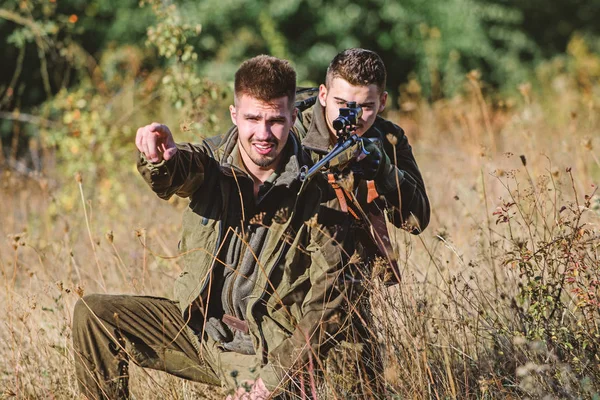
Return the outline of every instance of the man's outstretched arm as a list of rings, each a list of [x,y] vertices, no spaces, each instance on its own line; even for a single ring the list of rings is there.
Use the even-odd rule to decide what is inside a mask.
[[[205,174],[212,160],[200,146],[189,144],[176,144],[168,127],[157,122],[152,124],[139,128],[136,135],[136,146],[140,152],[140,156],[137,165],[138,170],[144,179],[156,194],[163,199],[168,199],[174,194],[183,197],[189,197],[203,184]]]

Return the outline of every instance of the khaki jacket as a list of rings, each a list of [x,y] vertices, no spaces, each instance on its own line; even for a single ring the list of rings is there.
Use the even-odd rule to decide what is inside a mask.
[[[260,269],[246,313],[249,330],[256,352],[255,356],[232,354],[230,358],[241,359],[246,357],[260,366],[254,377],[261,376],[271,389],[279,383],[289,368],[306,363],[309,353],[320,358],[347,322],[347,284],[343,281],[352,249],[346,238],[349,226],[347,214],[341,212],[336,196],[322,179],[314,179],[302,186],[297,178],[301,166],[311,162],[302,151],[297,138],[291,133],[286,148],[288,159],[275,186],[266,188],[258,207],[253,198],[251,179],[231,157],[237,142],[237,128],[233,127],[225,136],[205,140],[201,145],[177,144],[179,150],[173,159],[159,164],[151,164],[140,158],[138,170],[155,193],[162,199],[168,199],[173,195],[189,198],[189,207],[184,211],[180,247],[184,270],[175,283],[175,299],[179,302],[184,318],[200,335],[205,304],[215,270],[222,267],[217,255],[226,235],[230,234],[235,226],[243,220],[270,226],[264,244],[256,255]]]

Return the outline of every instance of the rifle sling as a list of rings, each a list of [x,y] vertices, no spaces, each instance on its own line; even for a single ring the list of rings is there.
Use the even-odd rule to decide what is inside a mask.
[[[339,201],[341,210],[344,212],[349,212],[356,219],[360,219],[356,213],[352,208],[348,208],[348,203],[347,205],[346,197],[351,198],[347,194],[345,190],[338,184],[333,173],[327,173],[328,182],[334,190]]]
[[[385,218],[383,212],[375,213],[371,212],[365,213],[353,197],[343,188],[337,182],[333,173],[327,174],[328,182],[334,190],[340,203],[341,210],[344,212],[349,212],[355,219],[360,220],[359,213],[362,216],[364,221],[368,223],[370,236],[376,246],[378,251],[389,263],[389,268],[385,271],[384,282],[388,285],[392,285],[400,282],[400,275],[397,260],[392,245]],[[368,190],[367,197],[367,203],[371,203],[379,197],[373,180],[368,180],[367,185]],[[351,205],[349,208],[347,199],[350,200]]]

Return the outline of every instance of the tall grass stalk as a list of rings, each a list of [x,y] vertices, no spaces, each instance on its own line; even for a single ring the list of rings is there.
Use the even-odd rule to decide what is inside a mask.
[[[91,231],[89,218],[87,213],[87,209],[85,201],[85,197],[83,191],[82,177],[80,173],[77,173],[75,178],[78,185],[80,195],[83,209],[86,226],[89,239],[96,264],[98,275],[100,282],[101,287],[105,292],[107,291],[102,270],[96,249],[96,247]]]

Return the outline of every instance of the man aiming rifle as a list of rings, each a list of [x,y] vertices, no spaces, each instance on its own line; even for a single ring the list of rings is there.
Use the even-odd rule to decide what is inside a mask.
[[[311,152],[315,167],[303,171],[303,179],[311,178],[318,170],[326,169],[330,172],[329,179],[339,196],[348,202],[348,208],[366,225],[363,241],[365,245],[361,256],[368,262],[377,257],[385,258],[393,267],[385,279],[390,283],[398,282],[400,278],[387,229],[392,227],[405,229],[414,234],[420,233],[429,224],[430,208],[423,180],[410,146],[402,128],[378,115],[384,111],[388,95],[385,90],[386,70],[382,60],[375,52],[366,49],[354,48],[343,51],[334,57],[327,70],[325,84],[320,85],[315,105],[301,114],[296,124],[296,129],[302,140],[303,147]],[[353,187],[350,191],[341,189],[339,182],[347,178],[352,171]]]

